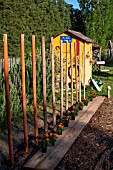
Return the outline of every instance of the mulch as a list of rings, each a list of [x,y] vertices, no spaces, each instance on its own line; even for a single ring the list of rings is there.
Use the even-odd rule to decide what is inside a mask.
[[[83,130],[79,136],[74,142],[68,151],[58,165],[55,170],[113,170],[113,98],[108,99],[106,98],[89,122]]]

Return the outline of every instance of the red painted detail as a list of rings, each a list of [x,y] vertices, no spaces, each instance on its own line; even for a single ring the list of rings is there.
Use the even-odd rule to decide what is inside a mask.
[[[76,56],[78,56],[80,52],[80,41],[78,40],[76,40]]]

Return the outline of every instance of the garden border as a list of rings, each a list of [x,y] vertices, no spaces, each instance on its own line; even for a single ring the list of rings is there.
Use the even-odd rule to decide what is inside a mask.
[[[79,111],[78,115],[75,120],[76,121],[71,121],[71,124],[70,122],[69,127],[66,127],[63,133],[63,135],[58,138],[55,146],[53,147],[49,147],[47,153],[43,154],[43,153],[39,151],[33,155],[34,156],[30,159],[28,161],[23,167],[24,170],[28,169],[35,170],[54,170],[55,168],[68,150],[75,140],[79,135],[83,129],[90,120],[91,118],[95,113],[104,100],[105,98],[106,97],[98,96],[91,102],[90,101],[87,107],[86,105],[82,111]]]

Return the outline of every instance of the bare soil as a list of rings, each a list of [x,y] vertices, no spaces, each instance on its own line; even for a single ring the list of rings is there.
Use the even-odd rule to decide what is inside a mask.
[[[105,170],[113,170],[113,98],[108,99],[106,98],[95,114],[91,119],[79,136],[72,145],[69,150],[65,155],[56,168],[56,170]],[[33,136],[34,131],[33,128],[33,117],[32,115],[28,117],[29,148],[29,153],[27,154],[24,153],[24,147],[22,123],[20,123],[16,122],[12,124],[13,134],[14,151],[15,155],[15,164],[14,169],[17,170],[23,169],[22,168],[23,163],[27,161],[30,157],[33,154],[39,149],[39,145],[36,142]],[[5,129],[4,132],[0,132],[0,170],[4,170],[11,169],[9,165],[8,143],[7,132]],[[41,128],[42,123],[43,125],[43,120],[40,119],[39,126],[40,126],[39,131],[39,132],[44,129]]]
[[[106,98],[90,121],[83,130],[77,139],[72,145],[69,150],[65,155],[58,165],[55,170],[113,170],[113,98],[109,99]]]

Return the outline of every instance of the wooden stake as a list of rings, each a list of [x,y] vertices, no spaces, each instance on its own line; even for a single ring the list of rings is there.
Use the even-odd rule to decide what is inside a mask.
[[[60,77],[61,81],[60,79],[61,83],[61,95],[60,108],[60,113],[61,111],[60,116],[61,119],[63,116],[63,62],[62,49],[62,39],[60,42],[60,75],[61,73]]]
[[[76,102],[78,102],[78,73],[77,66],[78,62],[76,54],[76,43],[74,44],[75,48],[75,74],[76,88]]]
[[[33,97],[34,111],[34,133],[36,138],[38,135],[38,127],[37,112],[37,104],[36,89],[36,57],[35,42],[35,35],[32,35],[32,71],[33,85]]]
[[[53,123],[54,127],[56,124],[56,120],[55,107],[55,77],[54,73],[55,75],[54,71],[55,67],[54,69],[54,53],[53,40],[53,36],[51,39],[51,50],[52,64],[52,100],[53,114]]]
[[[12,137],[11,122],[10,107],[10,96],[9,81],[8,66],[8,51],[7,38],[7,34],[4,34],[3,39],[3,43],[4,43],[3,47],[4,51],[4,70],[5,82],[6,98],[6,105],[7,115],[7,119],[8,135],[9,149],[10,161],[11,166],[13,169],[14,163],[14,159],[13,144]]]
[[[73,107],[73,64],[72,51],[72,43],[70,43],[70,53],[71,67],[71,104]]]
[[[68,41],[66,41],[66,112],[68,109]]]
[[[80,47],[79,60],[79,100],[81,103],[81,44],[80,42]]]
[[[84,44],[84,57],[83,61],[84,67],[84,100],[85,98],[85,84],[86,72],[86,41]]]
[[[46,94],[46,64],[45,49],[45,39],[46,38],[42,37],[42,65],[43,79],[43,103],[44,117],[44,125],[45,133],[47,130],[47,109]]]
[[[22,102],[23,116],[23,120],[24,132],[24,136],[25,148],[25,152],[28,153],[28,137],[27,124],[26,109],[26,94],[25,79],[25,66],[24,51],[24,34],[21,34],[21,41],[20,48],[21,52],[20,50],[21,54],[21,58],[22,72]]]

